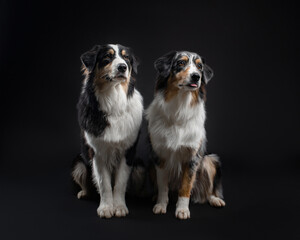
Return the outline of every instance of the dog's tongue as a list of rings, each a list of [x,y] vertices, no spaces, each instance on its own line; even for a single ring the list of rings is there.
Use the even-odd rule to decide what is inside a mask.
[[[197,84],[190,84],[191,87],[197,87]]]

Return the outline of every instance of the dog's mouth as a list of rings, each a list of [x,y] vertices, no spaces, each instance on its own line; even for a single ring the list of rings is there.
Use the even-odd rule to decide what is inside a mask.
[[[187,84],[180,84],[179,87],[187,87],[191,89],[195,89],[198,88],[198,84],[194,83],[189,83]]]
[[[192,88],[197,88],[198,86],[198,85],[194,83],[191,83],[186,85],[189,87]]]
[[[125,75],[123,74],[118,74],[120,75],[116,75],[114,78],[114,79],[121,80],[126,80],[127,79]]]
[[[104,76],[106,80],[111,82],[114,81],[126,81],[127,79],[127,78],[124,74],[120,74],[113,77],[112,77],[107,74],[107,75]]]

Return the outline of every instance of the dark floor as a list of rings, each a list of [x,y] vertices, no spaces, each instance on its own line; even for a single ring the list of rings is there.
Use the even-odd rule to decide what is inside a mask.
[[[0,203],[1,239],[115,239],[119,238],[126,239],[135,239],[139,238],[146,239],[187,239],[192,236],[201,239],[300,239],[299,222],[299,190],[300,184],[297,169],[299,165],[294,159],[286,159],[287,164],[280,166],[267,167],[259,169],[241,165],[242,161],[228,164],[223,167],[223,182],[225,193],[226,207],[222,209],[213,208],[206,204],[202,205],[190,204],[191,219],[184,221],[177,220],[174,216],[175,208],[175,202],[169,204],[167,215],[156,216],[152,212],[153,202],[149,199],[127,198],[127,203],[130,213],[128,217],[120,219],[114,218],[109,220],[101,219],[96,215],[97,201],[77,200],[73,194],[67,165],[59,170],[54,170],[50,173],[40,172],[19,177],[15,174],[2,173],[0,177],[1,197]]]

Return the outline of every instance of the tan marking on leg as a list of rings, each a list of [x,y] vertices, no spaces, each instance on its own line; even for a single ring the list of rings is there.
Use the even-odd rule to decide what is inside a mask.
[[[200,173],[200,180],[203,187],[202,188],[204,192],[203,193],[204,197],[203,200],[207,200],[211,206],[218,207],[224,207],[225,205],[225,201],[221,198],[222,194],[217,193],[213,192],[214,186],[214,179],[216,175],[217,170],[216,168],[214,156],[209,155],[204,157],[201,168]]]
[[[208,200],[211,195],[213,194],[214,178],[216,173],[216,169],[212,161],[209,156],[205,156],[201,162],[200,166],[199,167],[199,178],[197,179],[202,187],[201,187],[203,202],[205,198],[206,199]]]
[[[216,168],[212,161],[206,156],[203,160],[203,170],[204,168],[207,172],[209,176],[209,179],[212,185],[213,185],[213,180],[215,176],[216,172]]]
[[[192,187],[195,180],[196,174],[196,172],[191,172],[190,168],[189,168],[188,164],[183,164],[182,167],[182,176],[181,185],[178,193],[179,197],[190,197]]]

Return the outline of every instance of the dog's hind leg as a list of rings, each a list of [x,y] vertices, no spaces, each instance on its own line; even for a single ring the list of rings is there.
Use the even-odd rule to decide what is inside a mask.
[[[210,181],[212,184],[212,194],[208,197],[208,201],[211,206],[218,207],[223,207],[225,206],[225,202],[223,199],[223,192],[221,180],[221,165],[219,159],[217,155],[212,154],[210,155],[205,156],[205,160],[209,162],[207,167],[207,171],[210,171],[214,174],[210,174]]]
[[[193,194],[192,198],[193,202],[197,202],[202,203],[208,201],[211,206],[218,207],[225,207],[225,202],[223,199],[221,179],[221,169],[220,162],[217,155],[211,154],[212,155],[207,155],[202,159],[198,170],[197,175],[196,181],[193,190]]]
[[[75,183],[76,183],[80,186],[81,190],[77,193],[77,198],[80,199],[86,197],[88,192],[87,179],[88,175],[87,168],[81,156],[79,155],[74,161],[74,165],[72,171],[72,177]]]

